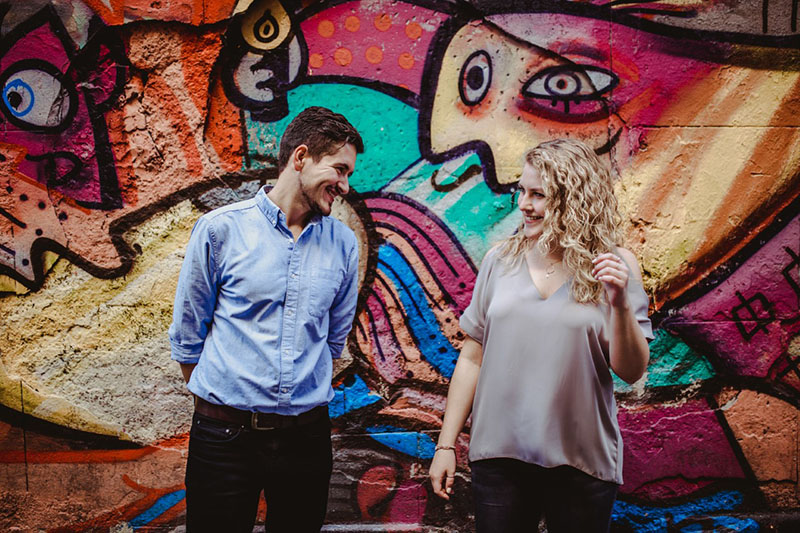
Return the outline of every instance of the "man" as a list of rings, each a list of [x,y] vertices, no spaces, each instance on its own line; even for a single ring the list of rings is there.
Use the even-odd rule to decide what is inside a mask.
[[[355,314],[357,295],[358,248],[355,234],[343,224],[329,216],[335,197],[347,193],[357,154],[363,152],[363,142],[357,131],[343,116],[321,107],[307,108],[288,125],[280,144],[277,182],[268,194],[263,188],[254,198],[217,209],[201,217],[194,227],[179,278],[172,324],[169,331],[173,359],[179,362],[189,390],[196,396],[186,473],[187,531],[252,531],[262,488],[267,502],[266,532],[319,532],[325,516],[332,459],[327,403],[332,399],[332,360],[341,354]]]

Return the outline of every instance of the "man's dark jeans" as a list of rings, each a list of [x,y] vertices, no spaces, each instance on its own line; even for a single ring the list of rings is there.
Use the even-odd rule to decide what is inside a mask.
[[[186,473],[187,533],[209,532],[252,532],[256,517],[259,495],[263,488],[267,506],[266,531],[270,533],[318,533],[323,523],[327,506],[328,487],[332,470],[331,429],[330,420],[326,417],[312,423],[289,428],[259,431],[220,421],[195,413],[190,433],[189,452]]]
[[[513,459],[500,458],[475,461],[470,464],[472,472],[472,484],[476,508],[476,533],[503,533],[536,532],[543,513],[547,524],[548,533],[605,533],[609,530],[611,514],[618,489],[618,484],[600,480],[570,466],[546,468]]]

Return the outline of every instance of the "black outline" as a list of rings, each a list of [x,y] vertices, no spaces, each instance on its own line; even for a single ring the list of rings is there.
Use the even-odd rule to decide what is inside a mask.
[[[475,50],[464,62],[458,75],[458,91],[462,102],[466,105],[471,107],[480,104],[484,99],[490,90],[493,77],[493,66],[491,57],[485,50]],[[465,71],[475,57],[484,56],[488,64],[488,80],[486,80],[486,85],[481,94],[475,101],[468,99],[464,92],[464,84],[467,83],[466,77],[469,73]]]
[[[61,133],[70,126],[78,110],[79,105],[77,90],[69,76],[61,71],[54,65],[42,59],[34,58],[28,58],[16,62],[11,65],[0,74],[0,92],[4,92],[6,82],[13,76],[21,72],[30,70],[44,72],[57,80],[68,97],[69,107],[67,112],[59,123],[53,126],[39,125],[24,120],[16,116],[7,106],[5,102],[5,97],[0,96],[0,109],[8,122],[23,130],[38,133]]]

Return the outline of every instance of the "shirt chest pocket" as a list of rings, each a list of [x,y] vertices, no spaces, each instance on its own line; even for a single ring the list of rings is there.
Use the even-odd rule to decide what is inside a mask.
[[[309,315],[316,318],[320,318],[326,315],[329,311],[342,282],[343,274],[340,270],[334,269],[319,268],[312,271],[309,300]]]

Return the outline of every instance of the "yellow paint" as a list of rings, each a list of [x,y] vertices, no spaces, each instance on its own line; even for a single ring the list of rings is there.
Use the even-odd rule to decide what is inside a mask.
[[[655,131],[648,136],[648,152],[634,159],[633,167],[624,172],[620,198],[623,210],[637,217],[637,205],[649,205],[647,195],[655,194],[653,187],[669,185],[667,196],[660,202],[661,210],[645,229],[646,245],[641,248],[643,266],[655,277],[652,282],[659,285],[671,279],[685,267],[687,259],[698,251],[700,246],[716,244],[704,242],[711,223],[716,223],[714,216],[759,145],[773,128],[766,126],[753,127],[741,126],[755,122],[765,124],[780,110],[784,99],[798,82],[799,74],[795,72],[774,72],[767,76],[762,72],[742,69],[726,76],[726,84],[715,92],[703,112],[689,120],[690,127],[675,126],[667,132]],[[779,190],[794,174],[797,166],[791,166],[765,184],[766,189]],[[757,207],[743,199],[737,215],[742,221]],[[731,98],[738,103],[729,116],[722,116],[718,108],[727,109]],[[676,165],[670,166],[679,156],[687,159]],[[743,87],[756,96],[750,97],[741,93]],[[684,175],[669,176],[677,167]]]
[[[249,46],[262,51],[272,50],[280,45],[289,37],[291,30],[291,20],[288,14],[279,1],[275,0],[254,1],[249,7],[242,21],[242,35]]]
[[[57,262],[41,291],[22,296],[10,295],[0,300],[0,314],[6,318],[0,325],[0,342],[4,347],[1,361],[5,366],[0,369],[0,403],[20,411],[19,380],[26,384],[25,411],[45,420],[74,429],[129,438],[113,420],[107,420],[92,409],[91,400],[77,398],[78,393],[70,382],[71,377],[96,373],[105,363],[116,364],[130,356],[133,347],[154,339],[166,339],[166,332],[171,319],[172,302],[178,271],[164,268],[164,263],[184,250],[193,224],[200,214],[187,202],[152,218],[147,223],[126,235],[127,242],[137,242],[144,250],[127,276],[111,280],[95,278],[66,261]],[[152,354],[157,360],[149,364],[170,365],[168,348],[161,353]],[[124,400],[126,384],[123,380],[112,385],[119,390],[119,398]],[[181,261],[179,255],[173,263]]]
[[[518,97],[524,84],[536,73],[546,68],[569,63],[565,58],[560,58],[533,45],[525,45],[510,38],[489,24],[475,23],[462,27],[451,41],[444,55],[437,83],[437,90],[431,113],[431,149],[436,153],[442,153],[468,142],[478,140],[486,142],[492,150],[498,182],[502,184],[518,181],[524,153],[541,142],[559,137],[575,137],[583,139],[593,146],[600,146],[608,142],[609,118],[578,125],[543,119],[523,110]],[[478,51],[484,51],[491,60],[491,82],[484,97],[476,105],[468,106],[462,101],[459,90],[464,70]]]

